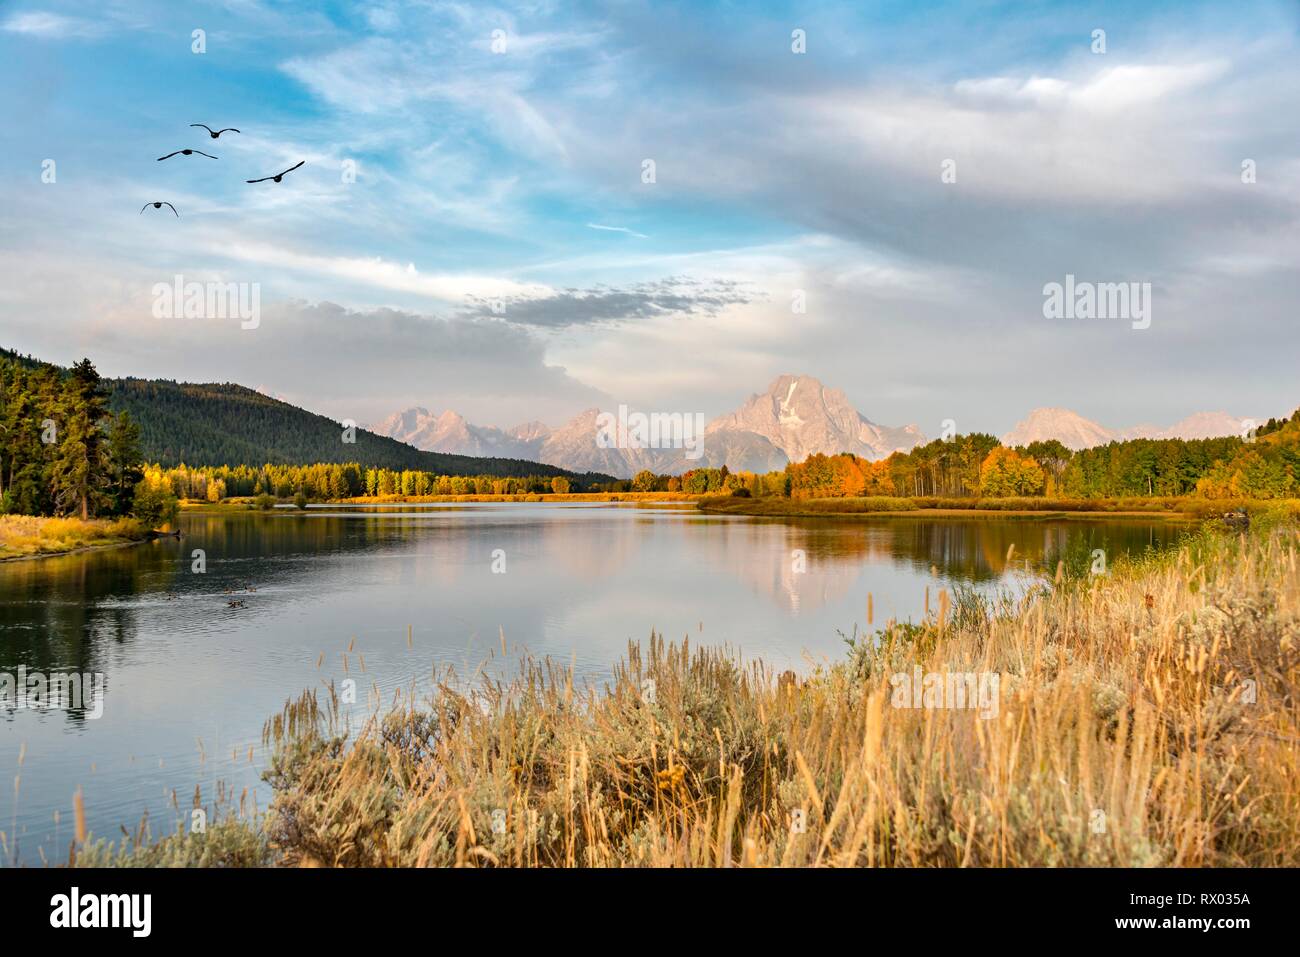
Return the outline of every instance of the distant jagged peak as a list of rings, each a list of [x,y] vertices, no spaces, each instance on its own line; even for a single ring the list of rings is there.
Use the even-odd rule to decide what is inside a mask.
[[[1146,424],[1119,429],[1110,429],[1069,409],[1057,407],[1035,408],[1000,440],[1006,446],[1024,446],[1036,441],[1057,440],[1074,451],[1131,439],[1202,439],[1242,434],[1254,420],[1230,415],[1225,412],[1198,412],[1188,416],[1169,428]]]
[[[375,430],[425,449],[481,455],[487,448],[494,454],[533,459],[580,471],[591,469],[627,477],[642,469],[676,473],[705,464],[747,470],[779,469],[788,461],[802,461],[810,455],[848,452],[874,460],[927,441],[917,425],[894,427],[878,425],[859,412],[843,390],[829,387],[813,375],[788,373],[775,377],[764,392],[751,394],[739,408],[707,423],[701,458],[688,458],[681,448],[610,448],[598,446],[596,436],[601,408],[585,409],[557,428],[534,420],[506,430],[472,425],[451,409],[434,418],[424,409],[408,410],[385,419]]]

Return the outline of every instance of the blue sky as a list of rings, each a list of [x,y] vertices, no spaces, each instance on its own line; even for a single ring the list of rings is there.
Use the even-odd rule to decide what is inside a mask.
[[[88,353],[106,373],[243,382],[332,415],[370,421],[410,404],[456,409],[485,424],[562,420],[593,404],[721,413],[783,372],[815,374],[880,423],[1004,431],[1033,406],[1064,405],[1112,426],[1170,422],[1201,409],[1264,417],[1296,406],[1300,132],[1294,118],[1300,79],[1295,2],[1216,4],[893,3],[559,4],[156,2],[69,3],[0,2],[2,247],[9,274],[0,297],[0,343],[64,362]],[[1097,282],[1152,282],[1155,300],[1150,330],[1112,321],[1060,323],[1042,317],[1042,286],[1071,274]],[[259,284],[264,319],[255,331],[222,320],[156,320],[150,289],[177,274],[196,280]],[[282,184],[245,184],[306,159]],[[156,199],[175,203],[180,219],[138,209]],[[189,122],[240,128],[214,142]],[[154,159],[181,146],[219,156]],[[1241,182],[1243,160],[1256,161],[1257,182]],[[956,183],[940,182],[941,163],[955,161]],[[206,53],[192,52],[193,30],[206,31]],[[1092,51],[1093,30],[1106,30],[1106,53]],[[806,53],[791,52],[794,29],[805,31]],[[56,160],[56,182],[40,180],[45,159]],[[655,160],[656,182],[642,182],[644,160]],[[807,312],[791,311],[795,291],[806,293]]]

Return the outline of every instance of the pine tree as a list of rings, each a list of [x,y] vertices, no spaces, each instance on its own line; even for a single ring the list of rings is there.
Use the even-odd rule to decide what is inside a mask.
[[[107,415],[107,398],[97,372],[89,359],[84,359],[72,367],[57,407],[58,413],[54,420],[54,457],[50,467],[50,487],[56,510],[64,514],[77,510],[83,520],[88,519],[102,498],[102,489],[108,478],[107,444],[101,426]]]
[[[108,438],[109,489],[110,510],[113,515],[126,515],[132,508],[136,485],[145,477],[142,466],[143,458],[140,441],[140,429],[126,410],[113,420],[113,426]]]

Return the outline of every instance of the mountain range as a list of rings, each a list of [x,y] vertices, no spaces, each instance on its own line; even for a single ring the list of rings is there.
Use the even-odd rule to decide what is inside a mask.
[[[1002,444],[1008,446],[1024,446],[1036,441],[1058,440],[1068,448],[1074,451],[1131,439],[1203,439],[1242,434],[1249,420],[1220,411],[1195,413],[1167,428],[1145,424],[1122,429],[1111,429],[1067,409],[1046,407],[1032,410],[1027,417],[1001,438]]]
[[[506,429],[471,424],[459,413],[449,410],[436,415],[424,408],[411,408],[394,414],[371,426],[371,430],[426,450],[446,453],[528,459],[572,470],[604,472],[627,479],[644,468],[662,474],[679,474],[695,467],[715,467],[762,472],[782,469],[789,461],[801,461],[813,454],[851,452],[869,459],[881,459],[896,450],[907,450],[927,440],[917,426],[889,427],[876,424],[860,413],[841,390],[830,388],[811,375],[781,375],[762,393],[751,395],[738,409],[707,422],[697,458],[683,448],[642,448],[632,442],[623,447],[602,447],[599,439],[601,409],[587,409],[556,430],[536,421]]]
[[[878,425],[856,409],[842,390],[830,388],[813,376],[788,374],[777,377],[764,392],[751,395],[740,407],[707,423],[700,457],[690,458],[682,448],[603,448],[597,440],[601,410],[590,408],[557,429],[536,420],[506,429],[473,424],[452,409],[436,414],[418,406],[398,412],[371,426],[371,430],[428,451],[464,455],[527,459],[575,471],[596,471],[627,478],[644,468],[660,474],[676,474],[702,466],[761,472],[776,470],[812,455],[850,452],[873,461],[928,441],[916,425],[893,427]],[[1113,430],[1065,408],[1037,408],[1000,440],[1011,447],[1055,438],[1073,451],[1133,438],[1207,438],[1241,434],[1244,419],[1221,412],[1198,412],[1167,428],[1148,424]]]
[[[558,429],[535,420],[507,429],[475,425],[453,410],[436,415],[416,407],[391,415],[368,430],[356,429],[354,443],[341,442],[340,424],[269,395],[231,383],[191,383],[133,378],[103,379],[114,411],[129,410],[141,427],[141,441],[148,459],[162,464],[221,465],[355,461],[400,469],[421,469],[445,474],[562,475],[588,482],[630,477],[644,468],[660,474],[678,474],[701,465],[767,473],[814,454],[850,452],[873,461],[927,442],[918,426],[889,427],[876,424],[856,409],[844,393],[806,375],[782,375],[735,410],[706,423],[696,458],[685,448],[603,447],[597,440],[603,415],[599,409],[587,409]],[[1199,439],[1242,434],[1250,420],[1220,412],[1198,412],[1167,428],[1147,424],[1114,430],[1063,408],[1037,408],[1000,439],[1004,445],[1017,446],[1055,438],[1073,451],[1135,438]],[[37,368],[50,364],[0,347],[0,360]]]

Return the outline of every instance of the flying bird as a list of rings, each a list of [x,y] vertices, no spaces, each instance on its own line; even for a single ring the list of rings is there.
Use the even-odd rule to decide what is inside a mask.
[[[210,127],[205,124],[199,123],[190,124],[191,127],[200,127],[205,129],[209,132],[211,139],[217,139],[223,132],[235,132],[239,134],[240,130],[233,128],[227,128],[215,131]]]
[[[157,161],[162,161],[176,155],[190,155],[195,153],[213,159],[217,159],[217,157],[205,153],[201,151],[187,148],[175,151],[164,156],[159,157]]]
[[[169,202],[163,201],[155,201],[157,202],[146,203],[142,208],[140,212],[142,215],[145,210],[151,206],[159,210],[164,205],[170,208],[173,213],[178,217],[179,215],[174,205]]]
[[[249,180],[245,181],[250,184],[272,180],[277,183],[281,182],[284,175],[297,169],[305,164],[305,160],[280,173],[258,179]]]

